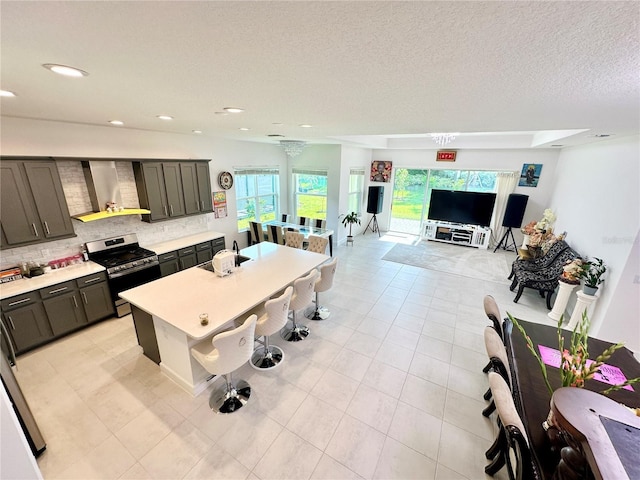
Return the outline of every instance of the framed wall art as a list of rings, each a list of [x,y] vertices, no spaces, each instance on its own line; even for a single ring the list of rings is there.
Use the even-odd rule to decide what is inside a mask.
[[[541,171],[543,164],[524,164],[522,170],[518,186],[533,187],[537,187],[540,176]]]
[[[389,182],[391,177],[392,165],[392,161],[372,161],[371,168],[370,181],[375,182]]]

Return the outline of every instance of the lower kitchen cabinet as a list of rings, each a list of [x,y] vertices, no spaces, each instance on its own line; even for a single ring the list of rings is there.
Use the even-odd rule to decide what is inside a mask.
[[[180,264],[178,260],[178,251],[172,251],[164,254],[158,255],[161,277],[164,277],[176,273],[180,271]]]
[[[80,289],[80,295],[82,299],[86,316],[88,322],[93,322],[105,318],[114,314],[115,310],[114,304],[111,298],[109,287],[106,282],[102,282],[89,286]]]
[[[72,291],[72,292],[60,295],[43,301],[44,306],[53,332],[56,336],[64,334],[87,324],[87,318],[82,305],[79,301],[79,291]]]
[[[179,250],[178,253],[180,266],[180,270],[184,270],[192,267],[197,264],[196,247],[192,246]]]
[[[176,251],[171,251],[157,256],[160,263],[161,276],[164,277],[212,260],[213,256],[219,251],[225,249],[225,237],[220,237],[213,240],[186,247]]]
[[[25,351],[35,346],[45,343],[53,338],[54,335],[48,320],[47,314],[41,301],[37,301],[39,302],[17,308],[3,314],[3,319],[17,352]]]

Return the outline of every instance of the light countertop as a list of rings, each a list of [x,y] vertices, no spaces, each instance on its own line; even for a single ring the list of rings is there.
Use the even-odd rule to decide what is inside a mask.
[[[224,237],[223,233],[211,231],[207,231],[171,240],[150,245],[143,245],[143,247],[153,251],[158,255],[159,255],[197,244],[213,240],[217,238]]]
[[[30,278],[25,278],[11,282],[0,284],[0,299],[3,299],[54,285],[60,283],[101,272],[106,270],[105,267],[91,261],[80,264],[73,265],[59,269],[56,269],[42,275]]]
[[[241,250],[242,254],[252,258],[227,277],[219,277],[214,273],[201,268],[191,268],[129,290],[121,293],[121,297],[150,314],[164,321],[193,338],[200,339],[207,337],[232,320],[242,315],[256,305],[267,299],[330,258],[326,255],[279,245],[267,241]],[[200,313],[208,313],[209,325],[201,327],[199,317]]]

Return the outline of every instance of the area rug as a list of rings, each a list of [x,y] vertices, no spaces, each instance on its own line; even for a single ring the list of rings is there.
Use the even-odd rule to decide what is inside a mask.
[[[515,257],[513,253],[507,253],[499,250],[495,253],[491,250],[486,250],[444,243],[423,240],[416,245],[397,244],[381,259],[389,261],[472,278],[484,281],[488,281],[506,284],[511,284],[507,278],[510,272],[510,266]]]

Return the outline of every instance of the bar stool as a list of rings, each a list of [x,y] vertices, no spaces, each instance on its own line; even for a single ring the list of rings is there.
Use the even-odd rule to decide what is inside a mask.
[[[324,320],[330,316],[330,311],[326,308],[320,305],[319,300],[319,293],[329,290],[332,286],[335,275],[337,263],[337,257],[331,261],[319,267],[320,275],[318,279],[316,280],[314,288],[315,294],[315,308],[310,309],[307,314],[306,317],[311,320]]]
[[[281,330],[287,324],[289,307],[293,291],[293,287],[289,286],[285,290],[283,294],[276,298],[266,301],[264,305],[264,313],[257,319],[255,331],[256,341],[262,345],[254,350],[251,359],[251,366],[257,369],[269,369],[277,367],[284,358],[284,351],[278,346],[269,344],[269,336]],[[257,337],[263,337],[262,341]]]
[[[301,249],[303,244],[304,239],[304,235],[301,233],[287,230],[285,233],[285,245],[290,247],[295,248]]]
[[[232,413],[245,405],[250,397],[251,391],[250,385],[245,380],[239,380],[234,383],[232,377],[232,372],[240,367],[252,357],[257,316],[255,314],[249,316],[241,326],[234,329],[217,334],[211,340],[211,346],[208,341],[200,343],[191,348],[191,353],[195,360],[203,366],[205,370],[213,375],[222,375],[225,380],[225,385],[214,390],[211,395],[209,401],[210,408],[220,414]]]
[[[281,337],[287,341],[293,342],[302,341],[309,335],[310,331],[307,326],[297,324],[297,319],[296,312],[305,308],[311,303],[313,297],[315,282],[318,275],[318,271],[314,269],[309,274],[294,281],[293,286],[293,293],[290,304],[289,309],[292,313],[292,321],[293,323],[291,328],[284,327],[281,331]]]

